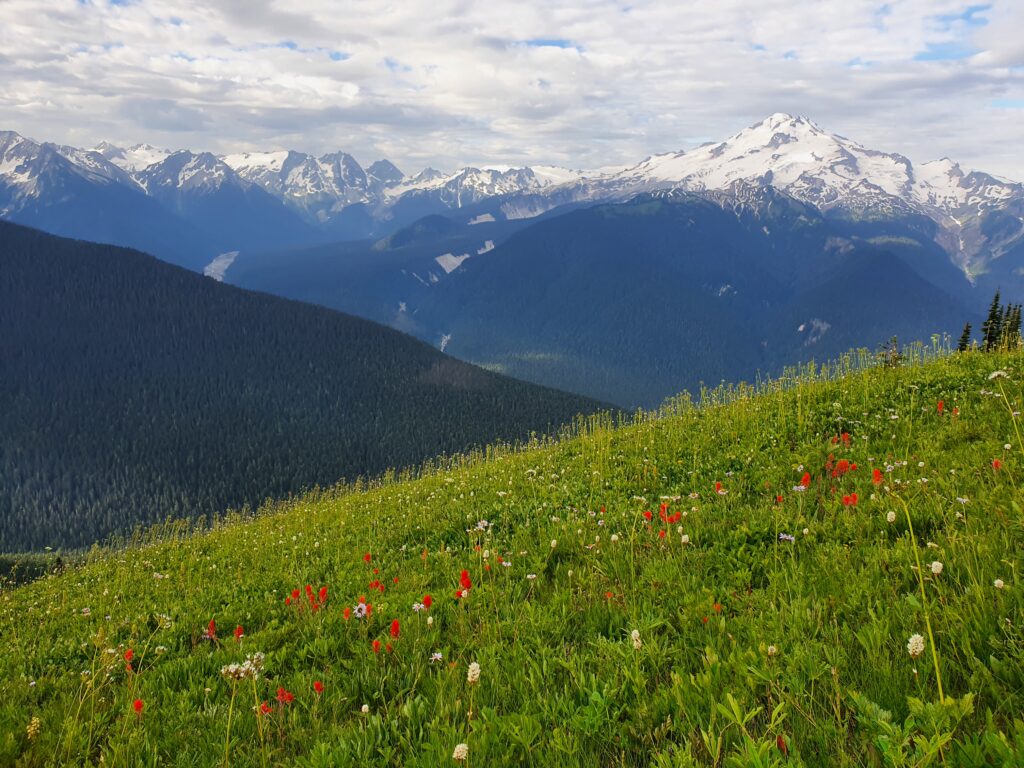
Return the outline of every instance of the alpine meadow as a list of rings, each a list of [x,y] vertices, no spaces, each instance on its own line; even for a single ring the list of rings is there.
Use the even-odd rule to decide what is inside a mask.
[[[0,5],[0,768],[1024,768],[1024,152],[1024,3],[1017,0],[719,0],[489,0],[1,0]]]

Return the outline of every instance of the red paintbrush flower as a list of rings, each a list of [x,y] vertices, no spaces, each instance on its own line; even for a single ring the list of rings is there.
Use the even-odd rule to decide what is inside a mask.
[[[429,609],[432,605],[432,596],[428,594],[423,597],[422,603],[425,607]]]
[[[883,475],[880,469],[874,468],[872,472],[872,480],[873,484],[878,485],[882,483],[883,479]]]
[[[400,623],[398,619],[396,619],[391,622],[390,631],[391,637],[396,639],[399,637],[400,629]]]
[[[375,654],[379,654],[381,646],[381,641],[375,638],[372,642],[372,649]]]
[[[134,650],[130,648],[125,651],[124,656],[124,660],[130,663],[134,657]]]
[[[134,711],[137,716],[141,716],[144,707],[144,703],[142,699],[137,698],[133,702],[133,707]]]
[[[241,642],[244,634],[244,630],[242,626],[238,625],[234,631],[234,635],[236,642]]]
[[[318,696],[323,693],[324,687],[321,681],[318,680],[313,683],[313,688]]]
[[[349,620],[351,616],[351,612],[352,612],[350,607],[345,607],[343,610],[343,617],[345,621]]]
[[[363,558],[364,562],[369,563],[371,562],[371,553],[368,552],[364,554]]]
[[[992,466],[994,470],[1000,470],[1002,467],[1002,462],[998,459],[994,459],[992,462]]]
[[[460,577],[460,583],[464,590],[469,590],[472,586],[472,582],[468,570],[462,569]]]
[[[326,602],[328,594],[328,590],[327,586],[323,586],[319,589],[318,598],[320,603],[322,604]]]
[[[649,510],[644,510],[643,515],[648,522],[652,521],[653,513]]]
[[[940,399],[940,400],[937,401],[937,411],[940,416],[944,413],[944,401]]]

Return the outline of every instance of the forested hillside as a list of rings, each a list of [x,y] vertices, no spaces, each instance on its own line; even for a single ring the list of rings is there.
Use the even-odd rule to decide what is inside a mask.
[[[202,516],[358,476],[372,474],[483,443],[524,438],[534,431],[548,431],[600,406],[594,401],[505,378],[446,357],[425,344],[377,324],[321,308],[232,288],[127,249],[63,239],[0,221],[0,551],[86,545],[109,534],[173,516]]]

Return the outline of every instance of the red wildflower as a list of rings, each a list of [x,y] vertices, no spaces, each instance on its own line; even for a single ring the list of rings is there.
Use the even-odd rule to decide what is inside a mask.
[[[244,634],[244,630],[242,626],[238,625],[234,631],[234,635],[236,642],[241,642]]]
[[[425,607],[429,609],[432,605],[432,596],[428,594],[423,597],[422,603]]]
[[[722,605],[721,604],[717,602],[713,604],[713,609],[716,613],[720,613],[722,609]]]
[[[663,529],[661,529],[658,534],[660,539],[664,539],[666,535],[666,531]]]
[[[313,683],[313,688],[318,696],[322,694],[324,689],[323,683],[318,680]]]
[[[858,495],[855,493],[851,493],[853,494],[843,496],[842,503],[846,506],[856,506],[858,501]]]
[[[293,589],[291,595],[291,599],[295,600],[299,599],[300,595],[300,590],[298,589]]]
[[[940,400],[937,401],[937,411],[940,416],[944,413],[944,401],[940,399]]]
[[[399,637],[400,629],[400,623],[398,619],[394,619],[391,624],[390,631],[391,637],[396,639]]]
[[[287,598],[286,596],[285,602],[286,606],[290,606],[292,601],[292,599],[289,595]]]
[[[992,462],[992,466],[994,470],[1000,470],[1002,466],[1002,462],[998,459],[994,459]]]
[[[211,619],[208,625],[206,632],[207,637],[214,639],[216,638],[216,631],[215,620]]]
[[[652,521],[653,513],[649,510],[644,510],[643,515],[648,522]]]
[[[777,495],[776,498],[776,503],[779,504],[783,503],[784,499],[782,495]]]
[[[351,616],[351,608],[349,607],[344,607],[342,614],[345,621],[349,620]]]
[[[376,654],[380,652],[381,644],[380,640],[374,639],[372,642],[372,648],[374,653]]]
[[[371,562],[371,553],[368,552],[364,554],[363,558],[364,562],[369,563]]]
[[[283,687],[279,687],[277,690],[276,700],[282,704],[291,704],[294,700],[294,695]]]
[[[130,648],[125,651],[124,656],[124,660],[130,663],[134,657],[134,650]]]
[[[840,459],[837,463],[831,474],[832,477],[840,477],[850,470],[850,462],[846,459]]]
[[[144,701],[138,698],[133,701],[133,708],[136,715],[141,716],[144,706]]]
[[[805,489],[810,487],[811,481],[811,476],[809,472],[805,472],[801,480],[800,485]]]
[[[269,704],[265,701],[260,704],[260,712],[264,715],[270,714],[272,710]]]
[[[614,597],[614,593],[611,591],[607,591],[606,590],[605,595],[606,600],[612,600]]]
[[[390,654],[393,650],[391,643],[386,643],[385,648],[386,652]]]
[[[723,489],[722,483],[718,481],[716,481],[715,485],[715,489],[716,493],[721,493]]]
[[[326,586],[322,586],[319,591],[318,595],[319,601],[322,604],[326,602],[328,594],[328,589]]]
[[[873,484],[877,485],[881,484],[883,480],[883,476],[881,470],[877,468],[874,468],[872,474],[872,480]]]
[[[707,624],[709,619],[709,617],[707,616],[703,616],[702,619],[702,623]]]
[[[472,586],[472,582],[470,578],[468,570],[461,570],[460,581],[463,589],[469,590]]]
[[[778,749],[783,755],[788,757],[788,747],[783,735],[779,734],[777,737],[776,744]]]

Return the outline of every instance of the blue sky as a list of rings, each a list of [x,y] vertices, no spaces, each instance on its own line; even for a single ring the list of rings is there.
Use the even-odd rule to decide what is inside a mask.
[[[290,148],[316,152],[345,149],[364,162],[387,156],[405,170],[463,165],[548,163],[583,168],[617,164],[723,137],[776,111],[804,114],[829,129],[870,146],[924,160],[947,155],[968,166],[1024,181],[1020,125],[1024,120],[1024,2],[1006,0],[985,3],[944,0],[818,0],[814,2],[725,0],[703,4],[636,0],[523,0],[514,4],[475,0],[399,0],[386,4],[369,0],[3,0],[0,4],[0,126],[40,139],[90,146],[102,140],[223,151]]]

